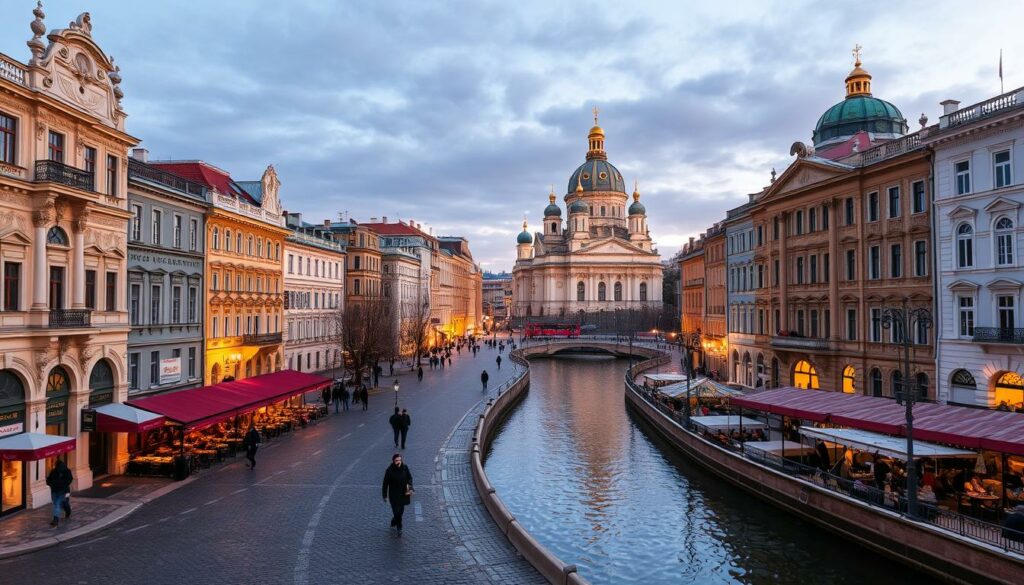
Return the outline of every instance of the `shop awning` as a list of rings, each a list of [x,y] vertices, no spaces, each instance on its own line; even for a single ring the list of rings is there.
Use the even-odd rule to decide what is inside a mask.
[[[893,435],[904,435],[905,407],[887,398],[785,387],[732,398],[732,405],[765,412]],[[969,449],[988,449],[1011,454],[1024,455],[1024,414],[931,403],[919,403],[914,406],[914,439],[950,444]]]
[[[843,428],[815,428],[803,427],[799,430],[801,435],[814,439],[821,439],[863,451],[876,452],[886,456],[902,459],[906,458],[906,438],[881,434],[863,430]],[[915,458],[973,458],[977,456],[976,452],[948,447],[914,439],[914,452]]]
[[[658,388],[659,392],[668,396],[675,397],[685,396],[686,392],[687,383],[685,381],[669,384]],[[691,395],[693,396],[697,395],[697,389],[708,379],[704,378],[696,378],[691,381],[690,386]],[[683,379],[685,380],[685,375]]]
[[[0,439],[0,460],[9,461],[35,461],[60,455],[76,449],[77,439],[70,437],[44,434],[40,433],[21,433]]]
[[[136,408],[125,404],[113,403],[96,407],[96,430],[102,432],[142,432],[162,426],[166,420],[164,416]]]
[[[270,374],[198,388],[151,396],[128,401],[128,405],[164,416],[168,419],[189,429],[201,428],[309,391],[319,390],[332,384],[331,378],[290,370],[284,370]]]
[[[673,382],[684,381],[688,378],[685,374],[665,373],[659,374],[644,374],[646,379],[657,382]]]
[[[729,432],[741,429],[741,422],[744,431],[748,430],[767,429],[766,423],[758,420],[746,417],[723,415],[712,415],[710,416],[703,416],[691,417],[691,422],[710,431],[716,432],[720,430]]]
[[[771,454],[785,457],[798,456],[810,453],[814,451],[813,447],[807,446],[797,442],[791,441],[774,440],[772,441],[748,441],[743,444],[746,451],[756,451],[765,454]]]

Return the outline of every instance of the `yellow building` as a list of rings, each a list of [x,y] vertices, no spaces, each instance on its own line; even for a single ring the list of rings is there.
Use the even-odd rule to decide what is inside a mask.
[[[235,181],[224,171],[201,161],[155,162],[163,169],[204,185],[210,190],[212,204],[206,222],[207,251],[206,262],[206,321],[205,384],[214,384],[226,380],[241,379],[280,370],[283,366],[282,329],[284,325],[282,255],[285,239],[291,232],[285,225],[278,195],[280,183],[273,167],[268,167],[259,181]]]

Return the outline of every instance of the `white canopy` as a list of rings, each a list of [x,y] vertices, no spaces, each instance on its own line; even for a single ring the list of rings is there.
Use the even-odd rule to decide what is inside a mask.
[[[686,374],[676,373],[657,373],[655,374],[644,374],[645,379],[656,387],[676,382],[685,381],[687,378]]]
[[[673,397],[685,396],[687,384],[684,377],[684,382],[678,382],[663,386],[658,389],[660,393]],[[708,379],[704,378],[695,378],[690,384],[691,394],[696,396],[698,392],[698,388]]]
[[[814,451],[813,447],[792,441],[771,440],[773,441],[748,441],[743,444],[746,451],[756,451],[765,454],[769,454],[787,457],[793,457],[811,453]]]
[[[710,431],[726,431],[739,430],[742,420],[742,427],[744,431],[748,430],[763,429],[767,428],[766,423],[751,418],[729,415],[715,415],[711,416],[706,416],[690,417],[693,423]]]
[[[840,428],[810,428],[804,427],[800,429],[800,434],[807,437],[835,442],[855,449],[872,452],[877,452],[883,455],[896,458],[906,458],[906,439],[902,437],[891,436],[864,430]],[[972,458],[976,456],[975,452],[947,447],[941,445],[914,440],[914,458]]]

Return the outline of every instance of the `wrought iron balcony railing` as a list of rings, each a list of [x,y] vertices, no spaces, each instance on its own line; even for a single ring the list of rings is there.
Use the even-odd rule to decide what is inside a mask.
[[[207,190],[203,185],[190,181],[176,175],[134,159],[129,158],[129,179],[141,179],[162,185],[201,199],[206,200]]]
[[[50,309],[49,314],[49,327],[54,328],[71,328],[90,327],[92,309]]]
[[[60,162],[48,160],[40,160],[35,163],[35,182],[53,182],[89,191],[94,191],[94,174],[89,172],[69,166]]]
[[[266,345],[280,343],[282,342],[282,333],[276,333],[252,334],[246,334],[242,336],[242,342],[246,345]]]
[[[1024,344],[1024,328],[979,327],[975,327],[973,339],[974,342],[1004,343],[1011,344]]]

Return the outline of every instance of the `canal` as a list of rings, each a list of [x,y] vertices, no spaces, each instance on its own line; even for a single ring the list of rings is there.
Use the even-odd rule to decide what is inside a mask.
[[[848,584],[908,582],[923,576],[772,507],[700,469],[642,427],[644,423],[628,412],[624,403],[623,375],[628,363],[623,359],[583,355],[532,360],[530,392],[497,432],[485,464],[489,478],[516,519],[563,561],[576,564],[581,574],[594,584],[713,583],[824,583]]]

